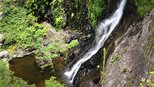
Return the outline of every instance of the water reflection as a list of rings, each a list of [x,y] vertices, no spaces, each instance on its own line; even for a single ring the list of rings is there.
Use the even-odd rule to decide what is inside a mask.
[[[28,84],[36,84],[37,87],[45,87],[45,80],[49,79],[51,76],[51,69],[49,67],[42,71],[39,67],[38,68],[35,61],[35,57],[32,53],[32,55],[28,55],[23,57],[24,58],[14,58],[9,61],[10,70],[14,72],[13,74],[18,77],[19,77],[28,82]]]

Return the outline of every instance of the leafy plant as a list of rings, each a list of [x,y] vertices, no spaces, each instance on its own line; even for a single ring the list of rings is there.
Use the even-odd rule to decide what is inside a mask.
[[[143,16],[151,10],[154,6],[154,0],[135,0],[135,3],[137,7],[137,11],[140,16]]]
[[[6,4],[9,5],[11,4],[12,6],[12,4],[16,6],[20,6],[26,9],[27,9],[28,14],[30,14],[34,15],[37,19],[39,23],[44,21],[48,21],[47,22],[52,24],[52,25],[58,29],[60,29],[64,27],[65,25],[65,12],[63,6],[63,2],[65,1],[61,0],[38,0],[40,1],[34,0],[4,0],[3,2],[6,6]]]
[[[50,50],[50,52],[55,52],[57,50],[58,46],[56,43],[52,43],[54,44],[51,44],[48,46]]]
[[[66,48],[61,48],[60,51],[60,53],[64,54],[69,50]]]
[[[89,0],[88,5],[88,15],[91,20],[91,24],[95,27],[98,21],[98,19],[102,14],[105,9],[106,5],[106,4],[105,0]]]
[[[68,44],[68,48],[72,48],[78,45],[79,43],[80,42],[76,39],[77,40],[73,40]]]
[[[107,52],[106,48],[103,48],[103,63],[101,72],[102,78],[102,84],[104,84],[104,79],[107,75],[107,71],[106,73],[105,68],[106,58]]]
[[[140,87],[145,87],[146,84],[147,86],[148,87],[154,87],[154,82],[152,81],[150,80],[152,79],[148,79],[142,78],[140,83],[139,86]]]
[[[65,12],[63,7],[61,6],[63,6],[63,2],[65,1],[62,0],[54,0],[50,3],[53,16],[54,21],[53,22],[54,24],[53,25],[58,29],[63,28],[65,25]]]
[[[117,52],[113,58],[112,57],[111,64],[115,63],[115,62],[120,60],[121,58],[121,54],[120,56]]]
[[[32,14],[28,14],[28,13],[27,9],[21,7],[15,6],[14,5],[7,7],[9,6],[3,5],[3,9],[2,9],[4,13],[4,17],[0,21],[0,32],[4,34],[5,38],[5,42],[4,45],[8,47],[13,45],[16,44],[18,48],[19,47],[24,48],[32,47],[39,48],[41,45],[42,40],[42,36],[44,36],[45,35],[47,30],[42,24],[38,24],[36,21],[36,19]]]
[[[107,53],[106,48],[104,48],[103,51],[104,52],[103,55],[103,72],[105,69],[106,57]]]
[[[53,26],[57,28],[58,29],[60,29],[64,27],[65,25],[65,14],[63,6],[62,8],[63,4],[63,0],[50,0],[52,1],[48,0],[43,0],[39,1],[31,0],[25,0],[23,6],[28,9],[30,10],[28,11],[37,17],[39,21],[44,20],[42,21],[47,21],[53,24]]]
[[[64,85],[57,81],[56,82],[56,78],[53,76],[49,79],[51,80],[47,80],[46,83],[46,87],[66,87]]]

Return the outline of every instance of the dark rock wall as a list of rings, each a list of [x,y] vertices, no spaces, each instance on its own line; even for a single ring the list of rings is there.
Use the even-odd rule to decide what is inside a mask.
[[[64,7],[66,14],[67,23],[66,24],[67,28],[71,29],[86,30],[86,28],[89,24],[88,14],[88,10],[87,6],[88,0],[64,0]]]
[[[100,79],[101,75],[98,68],[97,69],[97,65],[102,65],[100,64],[104,61],[102,61],[103,50],[101,49],[100,48],[99,52],[88,61],[82,65],[76,77],[75,82],[75,87],[84,87],[86,85],[90,87],[100,87],[100,83],[101,83]],[[135,15],[136,17],[135,11],[136,13],[136,9],[131,10],[133,9],[131,8],[135,8],[134,4],[132,3],[134,2],[128,1],[128,4],[127,2],[126,8],[124,12],[124,15],[119,25],[112,34],[111,36],[106,42],[104,47],[108,49],[106,50],[111,53],[107,53],[107,57],[108,56],[113,52],[115,45],[114,46],[114,41],[126,32],[129,27],[137,18],[134,18]],[[117,2],[115,2],[119,0],[114,1],[110,0],[112,1],[108,2],[108,8],[107,6],[108,11],[106,11],[104,15],[106,15],[106,17],[110,16],[114,11],[116,8]],[[95,76],[93,75],[94,73],[95,75]],[[84,84],[85,83],[87,84]]]
[[[131,25],[126,32],[126,33],[121,36],[118,39],[114,41],[114,45],[115,47],[112,53],[110,53],[108,60],[106,64],[106,70],[107,74],[105,77],[101,77],[105,79],[103,87],[138,87],[140,83],[141,79],[145,78],[147,77],[146,72],[149,72],[149,65],[151,65],[150,67],[154,67],[153,60],[154,56],[153,52],[154,52],[152,47],[149,47],[148,42],[149,42],[149,38],[154,37],[154,8],[144,19],[143,21],[139,21]],[[153,39],[150,43],[154,45],[154,41]],[[147,46],[150,49],[146,49]],[[154,68],[150,68],[152,71],[153,69]],[[148,59],[150,60],[147,60]]]

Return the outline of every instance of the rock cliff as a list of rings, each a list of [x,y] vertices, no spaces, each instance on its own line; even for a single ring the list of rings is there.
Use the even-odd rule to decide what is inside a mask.
[[[139,85],[142,86],[146,87],[145,85],[149,84],[152,85],[152,80],[153,82],[154,80],[154,75],[153,77],[151,73],[154,71],[154,8],[150,13],[143,18],[143,21],[140,21],[134,22],[122,36],[113,42],[114,47],[113,52],[109,53],[109,57],[107,58],[105,76],[103,77],[101,77],[105,80],[103,81],[104,83],[102,87],[138,87]],[[151,83],[146,82],[147,81],[150,81]],[[145,81],[142,80],[147,80]]]

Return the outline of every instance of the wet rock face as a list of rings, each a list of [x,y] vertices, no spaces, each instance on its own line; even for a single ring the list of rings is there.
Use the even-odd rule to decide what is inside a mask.
[[[80,71],[79,71],[77,76],[74,82],[74,86],[72,87],[101,87],[100,74],[99,69],[95,68],[91,68],[91,69],[87,67],[88,68],[82,67]]]
[[[96,71],[94,76],[93,74],[93,70],[94,72],[96,68],[97,69],[97,65],[101,65],[99,64],[102,63],[102,54],[103,56],[102,52],[103,52],[101,48],[100,51],[88,61],[83,64],[80,69],[76,77],[74,84],[75,87],[101,87],[101,81],[100,79],[101,75],[99,70],[97,70],[97,72]],[[135,9],[133,10],[130,8],[134,8],[134,4],[133,3],[129,1],[127,4],[124,14],[124,16],[121,21],[119,25],[112,34],[112,35],[107,41],[105,44],[105,48],[106,48],[108,44],[110,46],[110,50],[111,54],[114,48],[113,45],[114,47],[114,42],[112,41],[115,41],[115,38],[119,38],[120,36],[126,32],[129,27],[133,22],[135,19],[134,20],[135,12],[136,12]],[[113,8],[113,6],[116,10],[115,6],[117,5],[117,0],[114,1],[110,0],[111,1],[107,3],[110,4],[107,6],[112,6],[112,7],[108,7],[108,9],[112,10],[112,12],[106,12],[106,15],[110,16],[113,11],[114,11]],[[114,6],[110,5],[112,4],[116,5]],[[85,47],[87,46],[82,46],[84,47],[81,48]],[[90,46],[88,46],[88,47],[92,47]],[[74,58],[73,56],[72,58]]]
[[[85,30],[85,29],[89,23],[87,22],[89,21],[88,16],[88,10],[87,6],[88,0],[83,0],[81,1],[77,0],[64,0],[64,7],[66,14],[66,19],[67,21],[66,26],[71,29]]]
[[[154,42],[154,9],[153,9],[150,14],[145,17],[143,21],[137,22],[131,25],[126,32],[126,33],[121,36],[116,40],[115,40],[113,45],[115,46],[115,47],[112,53],[110,53],[109,57],[106,64],[106,69],[107,75],[104,77],[102,78],[106,79],[104,81],[103,87],[138,87],[140,83],[142,78],[146,78],[147,77],[146,72],[153,70],[154,70],[154,48],[153,50]]]

